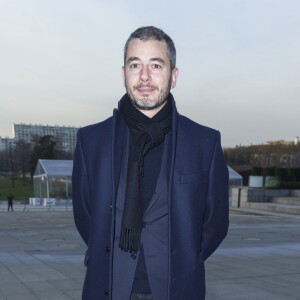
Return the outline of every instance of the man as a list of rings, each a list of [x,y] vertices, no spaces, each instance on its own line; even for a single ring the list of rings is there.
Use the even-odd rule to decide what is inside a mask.
[[[77,228],[87,246],[85,261],[87,269],[83,292],[83,300],[101,299],[124,300],[146,299],[165,300],[205,299],[204,261],[212,254],[227,234],[228,224],[228,172],[221,149],[219,132],[200,125],[178,114],[170,89],[175,87],[178,75],[175,48],[172,39],[161,30],[151,26],[137,29],[126,42],[122,72],[126,91],[112,117],[100,123],[79,129],[73,169],[73,196],[74,216]]]
[[[7,197],[8,205],[8,212],[11,210],[13,213],[13,204],[14,196],[11,194],[10,193]]]

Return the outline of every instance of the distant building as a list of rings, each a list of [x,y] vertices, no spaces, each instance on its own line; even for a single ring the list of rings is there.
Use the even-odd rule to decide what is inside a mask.
[[[7,138],[4,138],[0,137],[0,151],[5,151],[9,149],[9,148],[13,148],[15,145],[15,139],[6,137]]]
[[[58,150],[73,152],[75,148],[77,132],[79,128],[75,127],[65,126],[56,126],[40,125],[24,124],[13,124],[13,137],[11,138],[6,137],[4,138],[0,137],[0,151],[5,151],[10,148],[14,148],[17,142],[22,141],[29,143],[33,143],[35,139],[46,135],[50,135],[54,137]]]
[[[73,152],[75,148],[76,142],[76,137],[78,129],[77,127],[63,126],[36,125],[35,125],[19,123],[21,124],[13,124],[13,139],[17,142],[22,140],[31,144],[36,138],[41,137],[46,135],[50,135],[54,137],[56,142],[57,148],[61,150],[69,152]]]
[[[267,141],[266,144],[271,145],[293,145],[294,143],[294,141],[279,140],[276,140],[272,141]]]

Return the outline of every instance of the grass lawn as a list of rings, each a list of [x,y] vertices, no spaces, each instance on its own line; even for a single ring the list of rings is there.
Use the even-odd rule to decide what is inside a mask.
[[[26,201],[29,197],[33,197],[34,193],[33,192],[33,183],[31,182],[25,182],[25,184],[23,184],[22,180],[16,179],[15,181],[15,185],[16,186],[12,187],[12,180],[10,179],[4,178],[0,178],[0,200],[4,200],[6,199],[8,194],[11,193],[15,198],[15,200],[21,200],[26,199]]]

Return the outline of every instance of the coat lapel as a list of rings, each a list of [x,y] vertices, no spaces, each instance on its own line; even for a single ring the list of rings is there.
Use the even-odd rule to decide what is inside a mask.
[[[128,130],[126,125],[118,110],[116,109],[114,111],[113,118],[113,122],[112,155],[112,173],[113,191],[114,195],[113,196],[113,204],[115,204],[117,192],[118,190],[120,179],[121,170],[122,164],[122,158],[123,154],[124,146],[126,143],[126,139],[128,135]]]

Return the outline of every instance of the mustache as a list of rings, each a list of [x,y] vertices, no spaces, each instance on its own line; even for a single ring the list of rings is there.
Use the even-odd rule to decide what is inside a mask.
[[[149,84],[140,84],[133,87],[135,89],[143,88],[147,88],[158,89],[157,87]]]

